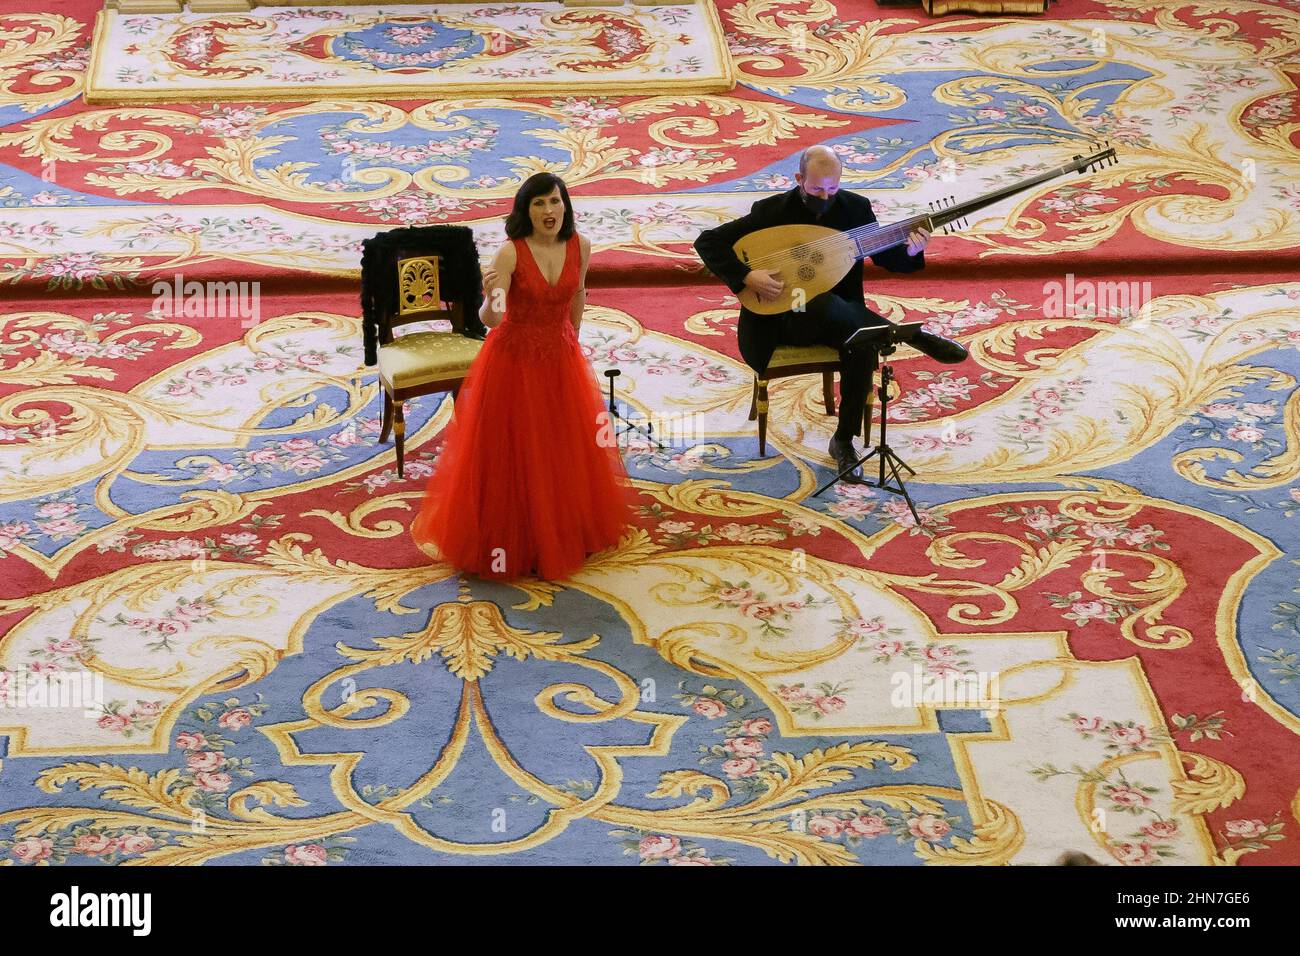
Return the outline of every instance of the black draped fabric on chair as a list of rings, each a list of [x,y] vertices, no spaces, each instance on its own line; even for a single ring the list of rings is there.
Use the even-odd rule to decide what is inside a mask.
[[[398,261],[423,256],[438,256],[441,297],[446,301],[457,301],[464,305],[464,328],[456,330],[469,338],[483,339],[487,332],[478,316],[482,301],[480,262],[471,229],[465,226],[434,225],[400,228],[380,233],[364,242],[361,267],[361,298],[365,363],[368,367],[376,363],[382,320],[396,315],[399,310]]]

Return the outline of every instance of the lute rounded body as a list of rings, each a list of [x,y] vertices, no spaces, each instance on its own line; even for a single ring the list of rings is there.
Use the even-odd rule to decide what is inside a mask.
[[[774,271],[785,284],[781,294],[775,298],[761,298],[747,286],[739,294],[740,302],[751,312],[767,315],[800,310],[812,298],[835,287],[852,267],[857,258],[854,239],[839,231],[818,225],[787,225],[760,229],[743,237],[732,246],[738,258],[752,269]]]

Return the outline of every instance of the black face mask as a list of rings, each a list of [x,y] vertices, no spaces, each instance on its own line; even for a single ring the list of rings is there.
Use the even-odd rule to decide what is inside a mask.
[[[829,209],[834,200],[834,196],[829,198],[825,198],[809,195],[800,187],[800,194],[803,202],[808,209],[816,216],[821,216]]]

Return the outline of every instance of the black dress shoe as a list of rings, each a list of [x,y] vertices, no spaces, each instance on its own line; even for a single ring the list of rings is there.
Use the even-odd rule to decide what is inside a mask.
[[[837,465],[837,471],[842,472],[840,480],[852,484],[868,484],[858,463],[859,456],[853,445],[852,441],[832,438],[828,448],[829,453],[835,458]]]
[[[926,331],[922,331],[917,334],[910,344],[920,352],[937,361],[946,364],[954,364],[965,360],[969,355],[968,350],[960,343]]]

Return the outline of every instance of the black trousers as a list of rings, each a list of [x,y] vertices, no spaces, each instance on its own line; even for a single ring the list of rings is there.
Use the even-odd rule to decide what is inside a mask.
[[[779,344],[800,345],[820,344],[840,350],[840,399],[838,411],[839,421],[835,437],[848,440],[861,432],[863,410],[877,358],[873,349],[844,349],[845,340],[859,328],[890,324],[886,319],[864,306],[846,300],[829,291],[809,300],[804,311],[784,313],[777,318]]]

